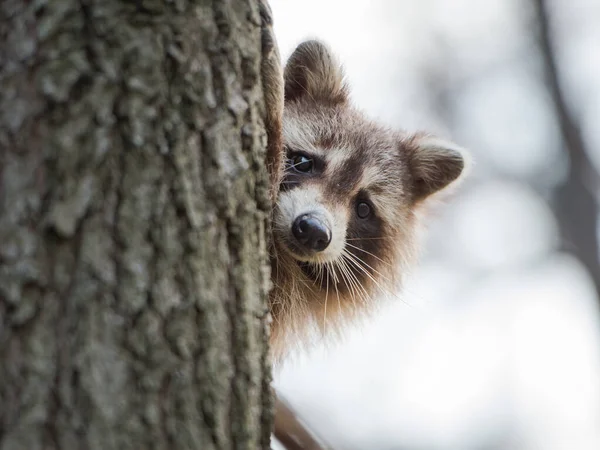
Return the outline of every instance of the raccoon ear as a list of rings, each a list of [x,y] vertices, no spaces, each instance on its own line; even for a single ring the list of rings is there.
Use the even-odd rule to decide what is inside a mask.
[[[302,98],[306,98],[316,102],[331,105],[341,104],[348,100],[348,89],[345,82],[342,68],[328,47],[320,41],[310,40],[302,43],[298,46],[290,57],[285,67],[284,73],[285,89],[285,102],[291,102]]]
[[[411,141],[410,162],[414,180],[415,200],[419,201],[455,183],[466,174],[470,159],[466,151],[452,142],[432,136],[415,136]]]

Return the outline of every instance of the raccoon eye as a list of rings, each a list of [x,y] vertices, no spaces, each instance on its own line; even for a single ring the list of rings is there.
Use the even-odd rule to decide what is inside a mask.
[[[295,170],[299,172],[306,173],[311,172],[313,168],[313,159],[301,154],[297,154],[292,156],[290,160],[291,164],[291,167]]]
[[[371,207],[368,203],[364,202],[361,202],[357,204],[356,211],[359,218],[364,219],[368,217],[371,213]]]

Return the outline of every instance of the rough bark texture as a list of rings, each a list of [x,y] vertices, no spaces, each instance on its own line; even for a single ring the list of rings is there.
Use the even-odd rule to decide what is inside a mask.
[[[247,449],[268,447],[271,418],[270,372],[267,355],[266,300],[269,279],[265,238],[266,217],[269,206],[264,156],[263,99],[260,84],[261,41],[258,7],[254,0],[204,1],[6,0],[0,1],[0,413],[0,449]]]

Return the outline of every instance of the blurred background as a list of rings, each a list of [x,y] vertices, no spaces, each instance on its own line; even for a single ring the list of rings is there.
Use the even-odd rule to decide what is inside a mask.
[[[399,296],[387,302],[368,324],[349,330],[344,343],[320,346],[287,362],[276,377],[276,383],[305,420],[337,449],[600,450],[600,266],[599,262],[600,134],[600,0],[271,0],[282,57],[286,58],[303,38],[317,37],[329,43],[344,64],[355,102],[371,116],[389,125],[410,130],[428,130],[451,138],[471,151],[476,163],[470,178],[455,196],[434,208],[427,225],[422,261]]]

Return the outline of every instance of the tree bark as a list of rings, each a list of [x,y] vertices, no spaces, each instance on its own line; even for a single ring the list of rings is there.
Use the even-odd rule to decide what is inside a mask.
[[[269,280],[266,245],[266,220],[270,208],[265,160],[264,104],[260,80],[261,46],[259,7],[254,0],[205,1],[2,0],[0,7],[0,449],[189,449],[268,448],[272,417],[266,302]]]

